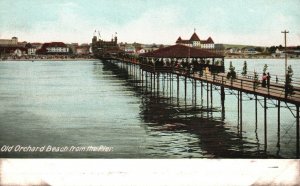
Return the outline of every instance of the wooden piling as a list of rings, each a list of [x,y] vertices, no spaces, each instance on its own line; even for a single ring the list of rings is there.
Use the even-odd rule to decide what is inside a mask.
[[[155,94],[156,86],[156,73],[154,71],[153,76],[153,90]]]
[[[299,139],[300,141],[299,136],[299,131],[300,133],[299,128],[300,128],[299,123],[299,107],[300,106],[296,105],[296,113],[297,111],[296,116],[296,146],[297,144],[296,149],[297,153],[295,154],[297,154],[297,158],[299,158],[299,147],[300,149],[299,144]]]
[[[257,101],[257,95],[255,95],[255,119],[256,125],[258,120],[257,113],[257,103],[258,99]]]
[[[212,82],[210,85],[210,99],[211,105],[210,105],[212,109],[213,105],[213,91]]]
[[[195,78],[194,83],[194,87],[195,101],[195,107],[197,104],[197,82]]]
[[[221,112],[222,116],[222,120],[226,119],[225,118],[225,93],[224,86],[221,86],[221,108],[222,112],[221,110],[222,114]]]
[[[207,111],[209,107],[209,83],[207,81]]]
[[[184,97],[186,103],[187,91],[187,76],[185,76],[185,84],[184,82],[185,86],[184,87],[185,91],[184,89],[185,95],[184,93],[185,97],[185,99]]]
[[[242,96],[242,91],[240,91],[240,130],[242,134],[242,123],[243,117],[242,119],[243,112],[242,107],[243,109],[242,104],[243,106],[242,101],[243,101]]]
[[[201,81],[201,86],[200,84],[201,88],[201,106],[203,106],[203,81]]]
[[[160,86],[160,74],[158,71],[157,76],[157,96],[159,96]]]
[[[238,126],[239,128],[240,120],[240,91],[237,91],[237,97],[238,95],[237,104],[237,109],[238,117],[237,118]]]
[[[278,123],[277,128],[278,128],[277,131],[278,140],[277,147],[280,147],[280,102],[278,99],[278,103],[277,108],[278,106],[277,112],[278,114],[277,121],[278,122],[277,125]]]
[[[267,99],[268,98],[264,97],[264,136],[265,148],[265,152],[267,149]]]
[[[177,75],[177,99],[179,99],[179,75]]]

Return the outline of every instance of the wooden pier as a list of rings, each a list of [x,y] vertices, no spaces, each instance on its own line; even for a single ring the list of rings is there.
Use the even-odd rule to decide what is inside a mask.
[[[141,55],[138,58],[124,55],[112,56],[102,60],[112,63],[120,63],[121,67],[131,72],[135,78],[142,82],[146,89],[154,90],[158,95],[161,81],[165,84],[163,77],[168,77],[169,81],[169,88],[173,90],[173,81],[177,81],[177,99],[179,95],[180,88],[179,83],[179,78],[184,79],[184,96],[186,101],[187,91],[187,80],[191,81],[193,88],[193,95],[196,105],[197,87],[197,82],[201,83],[201,97],[203,94],[203,87],[206,87],[206,95],[207,107],[212,104],[213,98],[212,94],[214,90],[213,86],[217,87],[220,92],[221,107],[223,117],[225,117],[225,109],[224,104],[226,96],[225,89],[234,90],[237,96],[238,118],[240,125],[240,129],[242,132],[243,114],[243,95],[248,94],[252,95],[255,102],[255,113],[257,122],[257,107],[259,101],[257,96],[263,97],[263,104],[261,104],[264,110],[264,135],[265,151],[267,147],[267,112],[268,106],[267,101],[272,99],[272,102],[277,109],[278,114],[277,118],[278,122],[277,127],[280,134],[280,108],[287,107],[291,112],[295,118],[296,122],[296,157],[299,158],[299,117],[300,95],[300,86],[293,84],[293,91],[287,91],[285,84],[272,81],[267,87],[262,87],[260,81],[254,78],[254,75],[239,75],[233,79],[228,79],[224,67],[224,56],[211,52],[179,45],[175,45],[152,52]]]

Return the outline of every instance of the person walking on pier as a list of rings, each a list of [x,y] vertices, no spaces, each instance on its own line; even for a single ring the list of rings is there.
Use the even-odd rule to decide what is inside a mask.
[[[267,77],[266,73],[263,73],[262,80],[262,87],[266,87],[266,83]]]
[[[270,79],[271,77],[268,71],[267,76],[267,87],[269,90],[270,86]]]

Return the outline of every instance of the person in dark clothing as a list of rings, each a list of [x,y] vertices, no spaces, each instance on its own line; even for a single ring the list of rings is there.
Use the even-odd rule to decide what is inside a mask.
[[[263,73],[262,80],[262,87],[266,87],[266,83],[267,77],[265,73]]]
[[[268,71],[267,76],[267,87],[270,88],[270,81],[271,77]]]

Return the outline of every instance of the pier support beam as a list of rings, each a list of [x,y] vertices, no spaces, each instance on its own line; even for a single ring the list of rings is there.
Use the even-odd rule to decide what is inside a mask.
[[[209,108],[209,83],[207,81],[207,112]]]
[[[239,132],[240,118],[240,91],[237,91],[237,97],[238,95],[237,103],[238,117],[237,118],[238,126],[238,130]]]
[[[153,89],[155,95],[156,85],[156,73],[154,71],[153,76]]]
[[[186,103],[187,91],[187,76],[185,76],[185,81],[184,83],[185,85],[184,84],[185,88],[184,86],[185,91],[184,89],[185,93],[185,101]]]
[[[177,101],[179,101],[179,75],[177,75]]]
[[[157,73],[157,96],[159,96],[160,84],[160,75],[161,74]]]
[[[280,146],[280,102],[278,99],[278,106],[277,104],[278,110],[277,109],[278,114],[278,118],[277,119],[278,123],[276,124],[278,124],[277,128],[278,127],[277,133],[278,139],[277,146],[279,150]]]
[[[165,95],[165,85],[166,84],[165,81],[166,81],[166,78],[165,75],[163,74],[163,76],[162,76],[162,93],[163,93],[163,97]],[[168,86],[167,86],[167,90],[168,90]],[[168,84],[167,84],[168,85]]]
[[[265,152],[267,149],[267,99],[268,98],[264,97],[264,136],[265,148]]]
[[[148,73],[149,72],[145,71],[145,75],[146,83],[145,81],[146,87],[145,86],[146,89],[146,93],[148,89]]]
[[[195,101],[195,107],[197,104],[197,82],[195,78],[194,81],[194,89],[195,99],[194,97]]]
[[[206,87],[207,85],[206,89],[207,87],[207,107],[206,105],[207,109],[207,118],[209,118],[209,84],[208,81]]]
[[[201,86],[200,84],[201,88],[201,106],[203,106],[203,81],[201,81]]]
[[[243,96],[242,98],[243,94],[242,96],[242,91],[240,91],[240,123],[242,123],[243,119],[242,115],[243,117],[243,112],[242,114],[243,110],[243,103],[242,105],[243,101]]]
[[[142,69],[140,70],[141,72],[141,88],[143,92],[144,89],[144,74]]]
[[[170,89],[169,88],[170,94],[171,99],[173,96],[173,74],[171,73],[169,73]]]
[[[257,95],[255,95],[255,123],[257,124],[258,119],[257,118],[257,103],[258,99],[257,101]]]
[[[210,95],[211,109],[213,106],[213,87],[211,82],[210,87]]]
[[[152,94],[153,81],[152,83],[152,73],[150,71],[150,79],[151,83],[150,90]]]
[[[242,110],[243,106],[242,108],[242,100],[243,102],[242,95],[242,91],[240,91],[240,97],[239,95],[240,99],[240,132],[242,135],[242,124],[243,126],[242,119],[243,121],[242,115],[243,111]]]
[[[299,136],[299,131],[300,133],[299,129],[300,125],[299,127],[299,107],[300,106],[296,105],[297,109],[296,107],[296,113],[297,111],[296,116],[296,145],[297,145],[296,149],[297,153],[295,154],[297,154],[297,158],[299,158],[299,147],[300,149],[299,144],[299,139],[300,141]]]
[[[225,118],[225,93],[224,86],[221,86],[221,102],[222,116],[222,120],[226,119]]]

